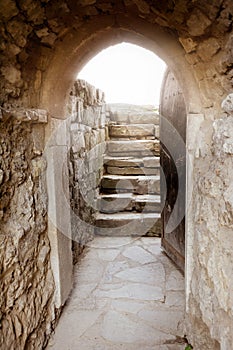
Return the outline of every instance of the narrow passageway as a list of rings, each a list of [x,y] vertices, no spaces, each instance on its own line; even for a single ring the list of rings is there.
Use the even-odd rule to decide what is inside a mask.
[[[184,280],[182,275],[167,256],[162,253],[160,246],[160,239],[152,237],[133,238],[127,237],[96,237],[84,251],[79,263],[75,266],[74,279],[74,289],[64,309],[54,335],[50,341],[47,350],[119,350],[184,350],[185,344],[183,337],[184,297]]]

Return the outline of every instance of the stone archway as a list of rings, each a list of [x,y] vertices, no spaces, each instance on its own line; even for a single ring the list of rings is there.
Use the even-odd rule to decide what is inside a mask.
[[[200,96],[200,92],[192,72],[185,58],[185,54],[179,42],[175,40],[171,35],[162,31],[157,25],[156,27],[134,18],[127,18],[121,16],[109,24],[109,20],[101,22],[90,22],[80,36],[73,32],[68,33],[56,50],[54,58],[47,70],[43,84],[40,104],[43,108],[48,109],[51,114],[59,119],[65,118],[64,113],[64,105],[62,101],[67,98],[67,93],[72,85],[78,71],[93,57],[101,50],[111,45],[127,41],[145,48],[153,52],[166,62],[177,78],[184,93],[188,106],[188,110],[193,113],[200,113],[202,108]]]
[[[2,87],[1,91],[3,114],[23,120],[21,108],[44,108],[54,117],[46,128],[49,135],[52,122],[67,117],[64,109],[67,93],[77,72],[88,59],[102,48],[110,44],[126,40],[150,49],[158,54],[169,66],[178,80],[188,105],[187,137],[187,146],[191,161],[190,170],[187,174],[190,206],[187,217],[188,245],[186,267],[188,277],[186,281],[188,324],[187,332],[194,346],[214,349],[232,347],[232,299],[228,291],[232,289],[231,276],[231,269],[233,265],[231,232],[232,228],[231,173],[232,161],[231,138],[224,128],[231,129],[229,109],[223,116],[221,109],[221,101],[232,89],[232,19],[233,13],[232,2],[228,0],[211,2],[191,1],[153,4],[142,0],[112,2],[108,4],[97,1],[44,1],[28,6],[21,2],[11,0],[3,3],[1,16],[4,41],[2,45],[5,54],[1,56]],[[21,329],[10,304],[6,312],[8,317],[15,322],[20,335]],[[29,335],[38,333],[38,328],[43,320],[38,320],[36,325],[26,331],[30,342],[35,342]],[[26,155],[30,165],[29,174],[33,165],[38,167],[31,153]],[[7,276],[15,267],[13,259],[2,276]],[[39,249],[32,255],[36,262],[43,258],[45,248],[39,257]],[[25,120],[35,119],[35,112],[27,114]],[[37,126],[36,132],[27,136],[30,141],[41,128]],[[61,150],[64,145],[61,137],[56,147]],[[4,231],[9,223],[7,214],[4,218]],[[37,175],[36,171],[32,174],[39,189]],[[9,147],[13,147],[14,141],[8,131],[11,142]],[[20,200],[11,191],[20,208]],[[12,239],[10,245],[15,247],[11,251],[18,249]],[[33,308],[32,303],[27,308],[29,315]],[[41,116],[36,115],[37,121],[46,120]],[[16,215],[15,221],[22,221],[22,217]],[[4,329],[8,329],[8,321],[4,321]],[[37,215],[44,218],[45,214],[38,211]],[[4,300],[9,300],[6,289]],[[41,143],[37,142],[38,147],[41,153]],[[16,227],[19,236],[23,233]],[[43,194],[39,192],[38,197],[43,198]],[[9,180],[5,176],[4,185]],[[42,290],[46,289],[41,282]],[[15,281],[21,281],[18,276]],[[9,204],[8,211],[12,210]]]
[[[192,115],[201,111],[201,102],[198,89],[192,72],[189,68],[184,56],[182,48],[169,34],[161,32],[159,28],[155,31],[150,25],[146,26],[140,21],[131,19],[130,24],[130,28],[126,28],[126,20],[124,17],[117,20],[118,26],[115,28],[109,28],[109,23],[107,20],[107,29],[105,22],[89,24],[81,38],[77,38],[74,33],[69,33],[57,49],[53,59],[46,73],[42,88],[41,99],[40,105],[47,110],[54,118],[59,125],[59,119],[63,120],[67,118],[66,105],[69,89],[72,84],[79,69],[99,50],[111,44],[121,42],[125,40],[149,49],[164,59],[174,72],[183,89],[187,105],[187,109],[192,111]],[[67,289],[66,296],[69,290],[68,286],[71,284],[71,277],[68,284],[64,279],[65,288]],[[68,277],[67,271],[72,267],[63,268],[64,274]],[[52,211],[55,207],[57,202],[59,211],[59,201],[52,204]],[[99,28],[93,34],[93,28],[95,25]],[[50,196],[55,199],[56,195],[51,193]],[[63,280],[59,276],[58,283]],[[63,143],[59,145],[66,147]],[[58,251],[55,255],[59,255]],[[90,52],[90,45],[92,48]],[[56,156],[58,155],[56,150]],[[62,299],[64,301],[66,297]]]

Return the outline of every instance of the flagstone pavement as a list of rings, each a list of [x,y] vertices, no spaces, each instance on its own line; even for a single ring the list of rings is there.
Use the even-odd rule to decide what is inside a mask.
[[[48,345],[46,350],[158,350],[184,350],[186,345],[183,336],[184,300],[184,279],[181,273],[161,250],[160,238],[145,237],[141,238],[119,237],[97,237],[85,249],[79,263],[75,266],[74,275],[74,288],[67,303],[64,308],[56,330]]]

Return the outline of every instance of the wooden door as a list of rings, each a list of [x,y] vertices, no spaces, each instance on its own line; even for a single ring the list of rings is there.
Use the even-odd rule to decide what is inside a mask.
[[[185,215],[186,161],[186,150],[185,146],[186,136],[186,108],[183,94],[175,77],[171,71],[167,70],[165,74],[161,92],[160,109],[160,119],[161,165],[161,199],[163,207],[162,214],[162,246],[167,255],[184,271],[185,259]]]

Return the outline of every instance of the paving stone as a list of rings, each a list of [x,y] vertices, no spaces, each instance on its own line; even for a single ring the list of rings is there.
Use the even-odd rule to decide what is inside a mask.
[[[112,342],[133,343],[138,343],[144,344],[146,339],[147,343],[155,345],[163,343],[168,338],[167,334],[156,330],[149,326],[144,323],[136,322],[130,319],[130,318],[115,311],[109,311],[106,315],[104,319],[102,331],[102,336],[106,339]],[[170,339],[174,339],[174,337],[170,335]]]
[[[108,263],[108,265],[107,265],[103,279],[104,282],[104,284],[106,280],[110,281],[110,277],[112,276],[113,278],[115,274],[119,272],[129,268],[130,266],[130,262],[125,259],[126,260],[120,261],[116,261]]]
[[[162,253],[161,246],[157,245],[153,245],[152,243],[152,245],[147,247],[147,250],[151,253],[156,256],[161,256]]]
[[[183,311],[175,311],[170,309],[164,310],[159,309],[157,310],[148,310],[142,309],[138,314],[139,317],[150,324],[153,327],[159,330],[178,336],[183,336],[183,333],[180,334],[178,328],[179,330],[179,324],[181,320],[183,315]]]
[[[83,264],[80,268],[80,275],[79,279],[83,282],[82,283],[85,281],[89,282],[90,280],[93,282],[98,281],[102,275],[104,270],[104,267],[101,261],[95,260],[95,263],[92,263],[94,262],[90,260],[88,264]]]
[[[132,283],[129,282],[125,285],[121,286],[121,285],[117,288],[117,287],[116,283],[113,287],[117,289],[111,289],[110,288],[110,286],[105,286],[105,287],[109,288],[109,290],[98,290],[94,292],[94,296],[97,297],[118,299],[116,298],[126,298],[136,300],[155,301],[159,301],[163,302],[165,297],[163,289],[159,286],[143,285],[144,284]]]
[[[130,300],[125,301],[123,300],[113,300],[111,303],[111,308],[115,309],[116,311],[120,311],[126,313],[131,313],[136,314],[142,309],[145,307],[145,303],[141,302],[137,302]]]
[[[141,266],[128,269],[125,270],[117,273],[115,276],[116,277],[123,280],[128,281],[146,284],[156,285],[160,284],[163,285],[165,281],[165,272],[162,264],[158,263],[154,264],[153,264],[146,266]]]
[[[147,251],[149,247],[160,247],[159,239],[146,237],[141,239],[121,238],[107,238],[95,238],[90,247],[85,250],[81,260],[75,267],[74,280],[74,289],[63,311],[54,335],[47,346],[47,350],[74,350],[78,349],[87,350],[171,350],[185,350],[185,341],[181,344],[176,337],[182,336],[184,291],[165,291],[165,272],[165,260],[161,263],[161,257],[154,256]],[[172,264],[168,270],[168,279],[173,280],[176,276],[177,269]],[[168,260],[167,256],[162,257]],[[91,274],[87,275],[89,270]]]
[[[119,254],[119,250],[115,249],[105,249],[107,250],[100,249],[102,250],[98,250],[98,255],[101,260],[108,261],[114,261],[115,259]]]
[[[175,291],[178,290],[183,291],[184,289],[184,278],[180,271],[171,271],[167,280],[166,287],[167,290],[171,290]]]
[[[92,326],[97,320],[103,311],[101,310],[88,311],[88,310],[81,311],[80,309],[78,312],[75,309],[73,312],[68,314],[69,315],[64,314],[62,315],[59,323],[56,329],[56,338],[53,344],[51,340],[51,346],[47,347],[52,350],[76,349],[76,340],[84,334],[86,330]],[[65,330],[65,333],[62,331]]]
[[[122,254],[126,257],[141,264],[145,264],[155,262],[156,260],[154,256],[141,247],[137,246],[130,246],[125,249]]]
[[[88,242],[88,247],[93,248],[100,248],[105,250],[107,247],[108,249],[115,248],[122,249],[126,246],[128,246],[134,242],[138,238],[128,237],[95,237],[94,241]]]
[[[184,291],[167,291],[166,295],[166,299],[165,303],[168,307],[169,306],[180,308],[184,308]]]

